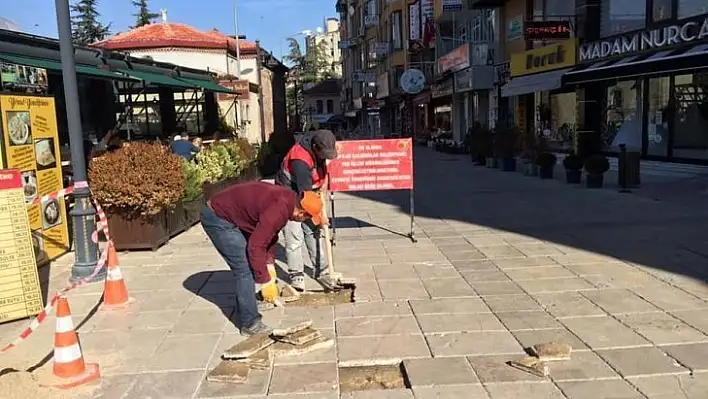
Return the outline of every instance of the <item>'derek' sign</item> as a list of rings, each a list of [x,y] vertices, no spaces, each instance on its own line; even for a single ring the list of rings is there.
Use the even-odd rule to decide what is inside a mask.
[[[413,189],[412,138],[402,139],[339,141],[336,145],[338,155],[337,159],[329,161],[328,168],[330,179],[329,187],[332,192],[351,191],[367,191]]]

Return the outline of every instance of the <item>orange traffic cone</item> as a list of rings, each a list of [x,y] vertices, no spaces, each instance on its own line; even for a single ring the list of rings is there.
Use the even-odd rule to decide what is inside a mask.
[[[55,335],[54,356],[53,375],[59,378],[59,382],[47,384],[59,388],[70,388],[96,380],[100,378],[100,374],[98,364],[87,364],[85,363],[74,327],[67,298],[62,296],[58,298],[56,306],[56,328]]]
[[[104,300],[103,305],[109,307],[122,306],[128,304],[130,301],[125,282],[123,279],[122,274],[118,265],[118,258],[114,247],[112,243],[109,242],[107,262],[107,274],[104,291]]]

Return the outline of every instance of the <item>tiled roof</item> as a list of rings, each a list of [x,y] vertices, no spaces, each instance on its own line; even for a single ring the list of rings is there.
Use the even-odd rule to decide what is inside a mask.
[[[309,89],[304,91],[304,94],[314,95],[329,94],[340,94],[341,90],[341,79],[329,79],[318,83],[314,86]]]
[[[91,44],[107,50],[125,50],[168,47],[214,49],[222,49],[236,52],[236,40],[215,30],[209,31],[202,31],[194,27],[185,24],[170,22],[162,22],[142,26],[120,34],[108,39]],[[255,53],[256,49],[255,43],[240,39],[239,44],[241,53]]]

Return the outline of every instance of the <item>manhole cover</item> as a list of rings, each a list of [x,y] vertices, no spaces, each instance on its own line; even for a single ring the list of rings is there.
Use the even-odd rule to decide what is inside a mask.
[[[312,292],[312,291],[300,294],[299,299],[287,303],[287,306],[294,306],[315,307],[336,305],[354,302],[354,288],[349,288],[334,292]]]
[[[349,367],[339,367],[340,385],[340,389],[343,393],[348,392],[374,390],[379,390],[405,388],[409,387],[404,376],[402,364],[394,365],[371,366]]]

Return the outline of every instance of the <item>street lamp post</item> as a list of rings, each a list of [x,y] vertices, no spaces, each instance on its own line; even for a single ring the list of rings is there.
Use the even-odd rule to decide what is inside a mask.
[[[73,43],[72,42],[70,13],[68,0],[55,0],[56,13],[59,37],[63,80],[70,144],[72,169],[75,183],[87,181],[87,175],[83,144],[83,133],[81,121]],[[88,187],[80,185],[74,189],[74,207],[70,214],[72,218],[75,252],[75,259],[70,278],[72,282],[78,281],[91,275],[98,262],[98,245],[91,239],[96,230],[95,220],[96,212],[92,204]],[[90,281],[92,282],[102,281],[105,277],[105,268]]]

